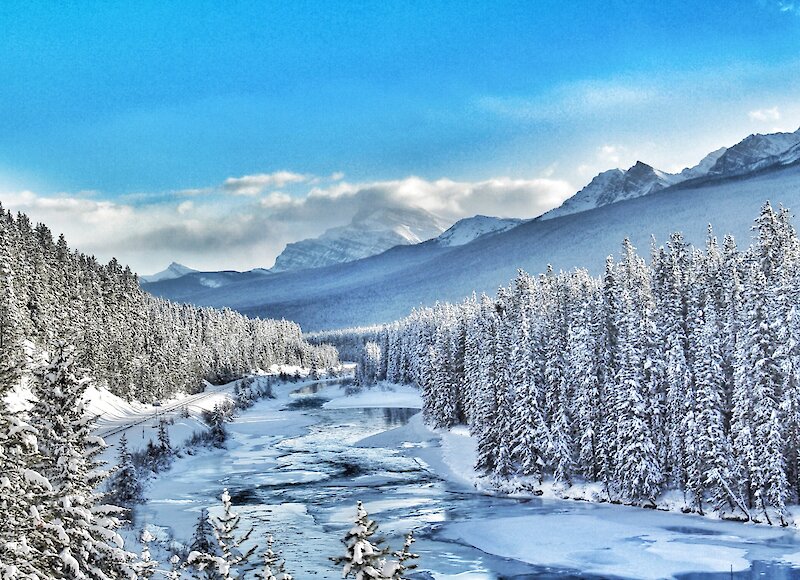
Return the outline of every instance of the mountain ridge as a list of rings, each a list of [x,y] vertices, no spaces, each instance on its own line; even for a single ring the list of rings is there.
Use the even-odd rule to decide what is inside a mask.
[[[319,236],[289,243],[276,259],[271,271],[276,273],[328,266],[368,257],[385,251],[395,246],[419,243],[435,237],[444,231],[445,225],[441,218],[421,208],[403,208],[381,207],[370,211],[363,209],[356,214],[348,225],[328,229]]]
[[[139,276],[139,279],[147,283],[151,283],[165,280],[178,278],[190,273],[196,272],[198,271],[173,261],[169,265],[166,269],[151,275],[143,275]]]
[[[457,301],[473,292],[491,292],[512,278],[518,267],[534,273],[544,271],[550,263],[556,269],[586,268],[599,274],[608,255],[616,253],[625,237],[642,248],[650,244],[651,235],[664,242],[673,231],[682,231],[687,241],[703,244],[709,222],[720,234],[731,233],[746,241],[754,217],[765,200],[800,210],[800,148],[792,148],[779,155],[773,163],[746,174],[720,175],[704,174],[649,193],[580,212],[525,221],[504,231],[482,236],[462,245],[443,246],[434,239],[419,244],[392,248],[378,255],[348,263],[291,273],[277,273],[267,278],[239,282],[218,290],[205,288],[189,298],[199,305],[228,306],[253,316],[285,317],[300,322],[308,331],[387,322],[401,317],[417,306],[431,304],[439,300]],[[180,281],[168,281],[154,285],[157,290]]]

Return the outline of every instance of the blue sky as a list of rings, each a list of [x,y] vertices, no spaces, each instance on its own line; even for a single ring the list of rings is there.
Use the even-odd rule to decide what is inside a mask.
[[[697,162],[704,153],[753,133],[800,126],[800,4],[779,1],[685,2],[253,2],[11,2],[0,4],[0,200],[65,228],[80,245],[104,258],[115,252],[141,270],[157,269],[173,258],[204,268],[269,266],[284,243],[347,221],[358,203],[372,203],[364,188],[415,187],[440,199],[427,207],[455,220],[475,208],[501,214],[507,187],[527,188],[530,203],[513,206],[521,217],[531,217],[581,187],[598,171],[640,159],[669,171]],[[112,218],[152,223],[152,232],[129,226],[115,243],[103,241],[109,232],[70,231],[70,224],[103,224]],[[348,197],[341,210],[301,217],[299,208],[310,196]],[[224,183],[245,176],[263,176],[245,196]],[[248,235],[213,228],[208,219],[226,215]],[[269,180],[278,171],[302,177]]]

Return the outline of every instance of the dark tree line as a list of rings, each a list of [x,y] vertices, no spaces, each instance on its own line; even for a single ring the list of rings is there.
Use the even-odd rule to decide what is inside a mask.
[[[140,290],[136,276],[113,260],[105,266],[88,256],[69,249],[62,235],[55,241],[45,225],[32,226],[25,214],[14,216],[0,208],[0,515],[4,523],[0,530],[0,578],[81,578],[95,580],[149,578],[156,571],[145,544],[153,538],[144,533],[145,548],[139,557],[125,549],[118,530],[123,509],[107,504],[108,500],[139,501],[142,491],[132,470],[132,460],[123,439],[117,483],[128,482],[109,495],[99,492],[108,475],[98,457],[106,446],[93,432],[93,418],[87,410],[87,394],[97,383],[126,398],[151,399],[200,388],[203,380],[221,380],[278,363],[325,367],[337,364],[337,352],[330,346],[312,346],[302,339],[300,328],[291,322],[252,320],[231,311],[178,305],[154,298]],[[159,443],[149,455],[155,458],[169,456],[170,442],[165,423],[159,426]],[[23,410],[9,404],[21,383],[30,388],[31,402]]]
[[[765,205],[754,224],[754,243],[742,252],[730,236],[719,243],[710,229],[704,249],[693,248],[677,233],[663,246],[652,245],[647,262],[626,239],[619,259],[608,258],[603,276],[593,277],[583,270],[532,276],[523,271],[493,299],[486,296],[414,311],[408,318],[370,333],[363,341],[378,345],[376,379],[418,384],[423,390],[426,421],[441,428],[466,423],[477,440],[477,469],[506,487],[538,485],[546,478],[567,487],[578,481],[600,482],[607,500],[653,505],[665,490],[682,490],[686,509],[785,523],[787,504],[800,500],[800,245],[788,212]],[[353,345],[360,333],[342,331],[339,338]]]
[[[227,309],[220,310],[173,303],[152,297],[140,289],[136,275],[113,259],[107,264],[101,264],[92,257],[70,249],[62,235],[56,240],[44,224],[33,225],[25,214],[14,215],[0,208],[0,349],[13,344],[16,352],[9,355],[21,360],[26,342],[48,351],[61,342],[75,344],[75,363],[90,370],[97,381],[119,395],[129,399],[147,400],[199,389],[202,379],[214,381],[230,379],[258,367],[267,368],[276,362],[310,367],[324,368],[337,363],[337,353],[328,346],[315,347],[302,340],[300,327],[293,322],[251,319]]]

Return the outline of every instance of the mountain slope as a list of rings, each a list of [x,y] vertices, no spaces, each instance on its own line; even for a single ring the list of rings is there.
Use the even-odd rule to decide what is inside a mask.
[[[539,219],[545,220],[589,210],[599,207],[651,194],[661,190],[681,180],[679,176],[667,174],[639,161],[625,172],[619,169],[612,169],[599,174],[585,187],[558,207],[542,215]]]
[[[197,272],[197,270],[192,269],[176,262],[172,262],[166,269],[155,274],[138,276],[140,280],[146,283],[156,282],[166,280],[175,279],[190,273]]]
[[[143,289],[152,294],[181,302],[192,302],[194,297],[210,289],[219,289],[230,285],[263,279],[271,275],[270,270],[260,269],[256,269],[245,272],[233,271],[204,272],[194,271],[179,277],[168,278],[152,282],[143,281],[140,277],[140,285]]]
[[[380,208],[370,212],[359,212],[348,225],[330,229],[317,238],[308,239],[288,244],[284,250],[276,259],[272,272],[283,272],[322,267],[351,261],[375,255],[396,246],[416,244],[437,236],[444,230],[444,223],[437,217],[424,210],[417,208]]]
[[[800,129],[793,133],[756,134],[748,136],[740,142],[725,151],[708,171],[708,175],[715,176],[731,176],[745,174],[772,165],[777,157],[800,142]]]
[[[755,134],[749,136],[730,148],[723,147],[708,154],[696,165],[677,174],[664,173],[642,162],[638,162],[628,170],[613,169],[600,173],[585,187],[558,207],[544,214],[539,219],[545,220],[592,209],[622,201],[651,194],[684,181],[706,178],[720,178],[748,174],[780,163],[787,164],[797,157],[781,158],[788,150],[800,144],[800,129],[793,133]]]
[[[283,317],[300,322],[306,330],[333,328],[390,321],[401,317],[420,304],[431,304],[438,300],[459,300],[474,291],[492,293],[501,284],[506,284],[520,267],[534,273],[544,271],[549,263],[558,270],[584,266],[594,273],[601,272],[606,256],[617,252],[623,239],[627,236],[638,247],[647,248],[651,234],[663,242],[673,231],[682,231],[689,241],[699,244],[705,240],[707,224],[712,223],[719,234],[732,233],[744,243],[749,240],[751,224],[765,200],[800,210],[800,162],[751,175],[706,181],[687,182],[644,196],[557,218],[529,221],[502,233],[481,237],[466,245],[443,247],[432,241],[411,246],[397,247],[374,257],[320,269],[277,274],[258,280],[234,284],[222,289],[208,289],[191,297],[199,305],[229,306],[251,315]]]
[[[698,164],[692,167],[683,169],[678,175],[683,180],[693,179],[706,176],[722,155],[726,153],[728,149],[727,147],[722,147],[705,156]]]
[[[525,220],[514,218],[500,218],[481,215],[477,215],[473,217],[460,220],[453,225],[435,239],[436,243],[441,246],[448,247],[460,246],[471,242],[480,237],[505,231],[514,227],[520,224]]]
[[[223,289],[186,285],[201,274],[192,274],[146,286],[154,294],[211,306],[229,306],[251,315],[289,318],[310,330],[369,324],[397,319],[415,307],[441,300],[455,301],[473,292],[493,292],[498,285],[506,283],[520,267],[538,273],[551,264],[557,269],[584,267],[598,274],[608,254],[613,254],[626,236],[641,247],[649,246],[651,234],[663,242],[671,232],[682,231],[689,241],[702,244],[709,222],[720,234],[731,233],[747,242],[751,223],[765,199],[800,211],[800,146],[798,133],[751,136],[730,148],[718,150],[678,176],[664,174],[641,162],[627,171],[611,170],[603,173],[557,210],[503,231],[483,232],[498,225],[498,219],[480,216],[460,222],[438,238],[414,245],[398,246],[367,258],[325,267],[246,278],[231,278]]]

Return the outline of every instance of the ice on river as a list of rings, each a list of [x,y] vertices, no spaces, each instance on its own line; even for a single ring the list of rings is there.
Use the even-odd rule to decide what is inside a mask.
[[[795,531],[706,519],[702,517],[551,498],[505,498],[481,494],[471,485],[474,442],[463,429],[442,433],[425,428],[417,411],[397,403],[409,394],[385,391],[369,393],[367,407],[353,406],[359,399],[345,400],[338,386],[309,387],[290,396],[288,384],[278,399],[259,402],[228,427],[231,435],[227,448],[183,458],[151,485],[149,503],[137,509],[137,525],[155,525],[160,537],[187,543],[200,508],[218,505],[217,498],[223,487],[228,487],[245,525],[255,525],[258,541],[271,532],[296,578],[337,578],[341,576],[327,558],[341,550],[340,537],[350,526],[356,500],[363,500],[394,548],[399,546],[404,532],[415,528],[422,568],[437,579],[485,580],[563,576],[657,578],[671,577],[708,578],[710,573],[726,579],[732,569],[737,577],[795,576],[800,544]]]
[[[562,513],[555,512],[517,517],[491,519],[478,525],[473,522],[456,523],[446,528],[442,535],[453,540],[470,544],[490,553],[513,558],[538,565],[564,567],[600,575],[629,576],[640,578],[663,578],[691,572],[724,572],[745,570],[750,567],[745,547],[728,547],[729,539],[720,544],[706,542],[696,543],[696,538],[690,533],[671,531],[663,527],[663,521],[649,523],[638,508],[633,514],[618,506],[595,513]]]

